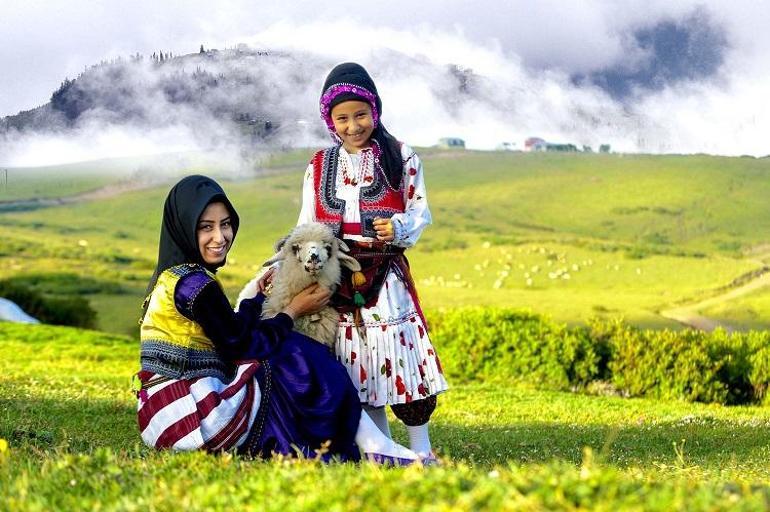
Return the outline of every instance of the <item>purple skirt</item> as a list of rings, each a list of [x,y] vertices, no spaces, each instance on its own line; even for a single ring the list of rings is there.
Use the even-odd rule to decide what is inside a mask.
[[[333,356],[327,347],[299,333],[292,332],[263,362],[257,373],[257,377],[262,393],[262,401],[249,437],[243,445],[242,450],[252,455],[268,457],[275,453],[285,455],[318,458],[327,461],[333,458],[345,461],[359,461],[360,453],[354,439],[362,413],[357,391],[352,384],[346,370]]]

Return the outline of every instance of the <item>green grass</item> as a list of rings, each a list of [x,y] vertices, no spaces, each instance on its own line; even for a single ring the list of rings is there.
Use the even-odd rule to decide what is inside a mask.
[[[208,154],[196,152],[185,152],[137,157],[129,157],[99,160],[61,165],[37,167],[0,168],[0,212],[14,210],[4,202],[37,199],[46,199],[72,196],[89,192],[108,186],[123,185],[130,182],[152,183],[160,177],[180,177],[191,173],[191,170],[204,168],[213,175],[227,174],[234,175],[234,169],[230,162],[223,162]],[[36,209],[28,205],[20,209]]]
[[[764,255],[744,256],[742,251],[764,245],[770,238],[770,207],[766,202],[770,161],[762,159],[686,156],[528,154],[503,152],[446,152],[423,150],[427,183],[434,223],[408,254],[427,309],[480,303],[528,308],[570,324],[580,324],[593,315],[624,316],[628,322],[644,327],[677,327],[657,314],[663,308],[712,295],[739,276],[761,267]],[[146,190],[130,192],[106,199],[32,211],[1,213],[6,244],[0,250],[0,277],[31,273],[73,272],[115,282],[129,291],[117,301],[122,309],[141,302],[144,285],[154,265],[162,202],[171,183]],[[223,169],[208,162],[166,163],[175,173],[198,172],[218,174],[242,217],[242,227],[228,266],[220,273],[227,289],[234,294],[271,254],[273,243],[297,222],[302,171],[311,150],[275,155],[261,162],[258,176],[223,174]],[[124,333],[134,333],[134,313],[110,313],[108,305],[117,299],[93,295],[101,329]],[[757,321],[737,324],[760,328],[770,326],[764,301],[752,306]],[[56,183],[37,182],[44,195],[58,190]],[[570,274],[570,280],[547,277],[560,268]],[[726,308],[725,321],[733,310]]]
[[[168,510],[356,510],[387,505],[393,508],[437,510],[764,510],[770,507],[770,407],[734,407],[540,391],[537,382],[511,383],[451,382],[432,421],[432,438],[444,461],[444,467],[385,470],[367,465],[321,465],[311,462],[249,461],[227,455],[156,453],[140,445],[129,381],[138,366],[136,323],[145,286],[154,266],[161,209],[169,184],[95,201],[0,214],[4,237],[0,252],[0,278],[15,278],[47,294],[84,294],[99,313],[98,328],[130,336],[45,326],[0,325],[0,438],[0,510]],[[696,156],[558,155],[424,150],[426,176],[434,223],[408,255],[427,310],[475,304],[529,308],[565,323],[580,324],[592,316],[620,317],[642,327],[673,327],[656,313],[665,307],[714,295],[725,285],[766,263],[770,237],[769,160]],[[113,182],[119,176],[169,169],[172,175],[197,172],[219,175],[243,222],[229,264],[219,275],[232,297],[272,252],[272,243],[294,225],[298,213],[301,176],[311,151],[297,151],[265,159],[257,176],[226,174],[224,167],[192,156],[154,164],[118,161],[35,170],[10,170],[8,190],[0,190],[0,200],[79,194]],[[733,325],[759,329],[770,327],[768,293],[762,290],[704,312]],[[407,440],[402,425],[391,422],[396,439]]]
[[[138,344],[130,338],[68,328],[0,324],[0,339],[8,356],[0,360],[0,436],[10,447],[0,454],[0,510],[103,509],[109,510],[226,509],[356,510],[386,502],[397,508],[440,510],[521,509],[554,510],[643,508],[647,510],[752,510],[770,506],[770,470],[766,462],[770,452],[770,409],[762,407],[730,407],[541,391],[521,385],[457,383],[441,397],[432,422],[432,439],[444,462],[444,467],[385,470],[369,466],[250,461],[226,455],[156,453],[140,445],[129,381],[138,364]],[[390,423],[398,440],[406,441],[402,425]]]

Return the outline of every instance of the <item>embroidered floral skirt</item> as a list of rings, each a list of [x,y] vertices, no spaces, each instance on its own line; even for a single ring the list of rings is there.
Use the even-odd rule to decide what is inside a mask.
[[[362,325],[356,327],[352,313],[342,314],[335,349],[339,361],[346,367],[351,379],[358,389],[360,402],[375,406],[406,403],[443,392],[448,387],[442,371],[440,360],[432,344],[413,297],[394,271],[390,271],[381,289],[375,307],[360,309]]]

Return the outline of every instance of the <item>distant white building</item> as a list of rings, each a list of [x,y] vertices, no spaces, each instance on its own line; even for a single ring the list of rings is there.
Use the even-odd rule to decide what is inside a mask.
[[[524,143],[524,147],[525,151],[543,151],[547,143],[544,139],[537,137],[531,137],[526,139]]]
[[[465,142],[463,139],[455,137],[446,137],[439,140],[438,146],[445,149],[465,149]]]
[[[543,139],[536,137],[531,137],[525,140],[525,150],[530,151],[564,152],[577,152],[578,148],[574,144],[568,143],[554,143],[548,142]]]

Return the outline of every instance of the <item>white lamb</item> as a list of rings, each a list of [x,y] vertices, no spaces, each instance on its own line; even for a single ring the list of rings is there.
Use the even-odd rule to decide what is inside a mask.
[[[275,246],[276,254],[262,265],[267,267],[280,262],[272,278],[270,291],[263,307],[262,318],[270,318],[282,311],[299,292],[312,284],[317,283],[333,291],[340,284],[341,264],[355,272],[361,270],[360,264],[352,257],[345,253],[350,251],[345,243],[334,236],[330,228],[320,223],[309,223],[295,227],[288,236],[279,241]],[[295,322],[295,330],[307,335],[328,346],[333,348],[337,332],[339,315],[332,307],[328,306],[316,314],[299,317]],[[261,274],[248,282],[239,295],[237,303],[246,298],[253,298],[257,293],[257,283]]]

